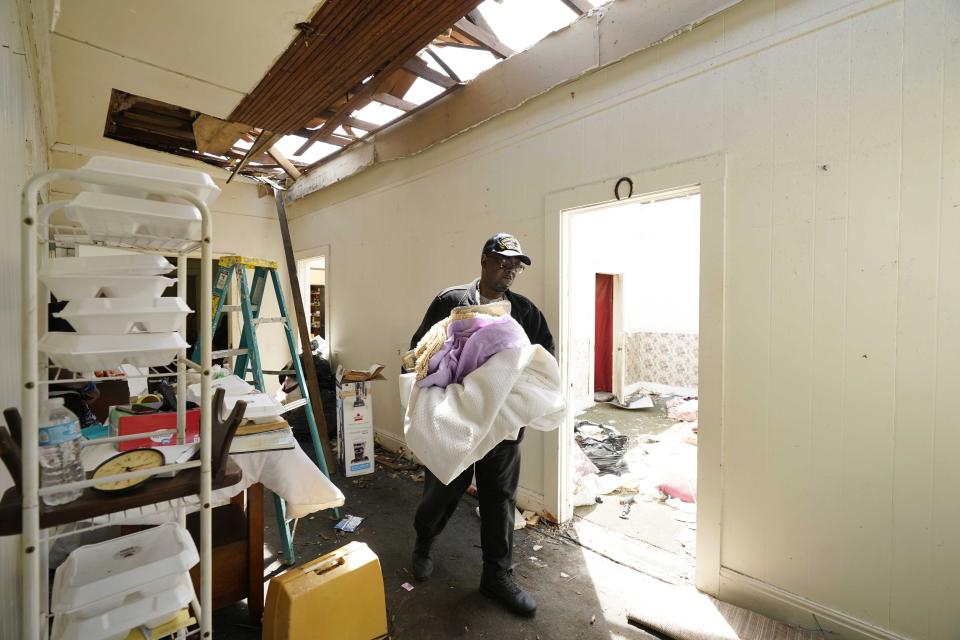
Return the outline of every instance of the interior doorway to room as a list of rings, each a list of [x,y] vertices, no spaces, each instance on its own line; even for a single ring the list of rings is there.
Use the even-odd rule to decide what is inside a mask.
[[[304,301],[304,310],[307,316],[309,334],[312,342],[318,342],[320,353],[326,358],[329,354],[330,333],[329,328],[329,309],[328,278],[329,260],[326,254],[297,260],[302,297]]]
[[[614,549],[619,560],[678,583],[694,580],[695,570],[700,268],[700,197],[696,189],[661,197],[633,198],[627,202],[569,211],[569,236],[565,245],[567,312],[567,369],[575,418],[570,493],[575,515],[574,524],[581,541]]]

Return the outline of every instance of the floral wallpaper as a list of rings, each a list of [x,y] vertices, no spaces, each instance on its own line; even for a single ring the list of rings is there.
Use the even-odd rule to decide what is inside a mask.
[[[626,334],[625,339],[626,383],[649,382],[675,386],[698,387],[698,334],[636,332]]]

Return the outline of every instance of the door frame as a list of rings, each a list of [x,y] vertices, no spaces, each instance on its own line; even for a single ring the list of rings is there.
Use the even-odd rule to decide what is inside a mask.
[[[572,387],[569,365],[570,287],[569,259],[571,218],[577,214],[616,203],[616,186],[624,176],[632,181],[632,202],[661,200],[694,192],[700,192],[700,256],[699,415],[697,504],[696,587],[714,596],[719,593],[722,523],[722,434],[724,230],[726,157],[722,153],[662,166],[656,166],[597,182],[551,193],[545,197],[545,280],[544,313],[549,324],[559,328],[558,354],[562,383],[570,402]],[[573,517],[570,463],[573,435],[573,421],[570,415],[560,429],[544,434],[544,509],[562,523]]]
[[[305,315],[309,316],[310,303],[310,282],[308,270],[310,262],[319,258],[324,258],[325,264],[324,269],[325,273],[324,310],[326,339],[329,359],[332,364],[335,351],[334,344],[334,332],[331,314],[332,270],[331,257],[331,246],[327,244],[295,251],[294,256],[301,289],[298,293],[303,301],[305,311]],[[297,337],[299,343],[299,331]]]

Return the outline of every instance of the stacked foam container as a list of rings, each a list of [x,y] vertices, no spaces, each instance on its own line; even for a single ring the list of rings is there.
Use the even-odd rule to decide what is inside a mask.
[[[160,254],[131,253],[121,255],[51,258],[41,269],[40,279],[58,300],[69,301],[58,316],[68,321],[77,333],[49,332],[39,341],[39,349],[58,367],[83,373],[129,365],[143,368],[169,365],[187,345],[179,333],[190,310],[181,298],[163,298],[162,293],[176,281],[166,276],[175,267]],[[179,616],[197,598],[188,572],[199,560],[197,549],[187,531],[175,523],[168,523],[130,535],[77,548],[56,571],[51,606],[54,615],[53,640],[95,640],[123,638],[138,627],[148,638],[150,630]],[[188,251],[201,240],[201,216],[196,207],[176,198],[159,199],[145,191],[100,187],[80,193],[64,208],[67,218],[79,225],[93,244],[176,253]],[[83,171],[136,177],[143,185],[186,190],[210,205],[220,190],[206,173],[192,170],[97,156],[88,162]]]
[[[51,640],[109,640],[126,638],[132,629],[140,629],[146,637],[151,637],[150,630],[169,621],[196,599],[188,570],[199,562],[198,552],[188,532],[175,523],[167,523],[156,527],[96,544],[82,546],[73,551],[56,571],[52,596],[52,610],[54,618]]]
[[[85,372],[116,368],[123,364],[145,367],[165,366],[175,359],[179,350],[188,346],[178,332],[191,310],[181,298],[163,298],[162,293],[176,281],[164,276],[175,268],[160,255],[134,254],[110,256],[52,258],[41,270],[40,279],[59,301],[70,301],[58,315],[72,325],[76,333],[48,332],[38,345],[56,366],[77,372]],[[94,243],[145,249],[163,249],[173,252],[184,250],[200,240],[201,217],[197,208],[176,198],[156,199],[145,191],[97,186],[95,190],[82,192],[64,207],[67,217],[78,224]],[[93,157],[82,169],[90,173],[133,176],[146,185],[181,188],[211,204],[221,192],[208,175],[200,171],[105,157]]]

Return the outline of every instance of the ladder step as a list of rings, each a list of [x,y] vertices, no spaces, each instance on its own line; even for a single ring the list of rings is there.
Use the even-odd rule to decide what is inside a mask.
[[[216,351],[212,352],[211,357],[214,358],[220,358],[232,356],[245,355],[249,354],[249,350],[245,348],[239,348],[235,349],[228,349]]]
[[[242,310],[241,305],[223,305],[221,308],[221,312],[233,312]],[[251,310],[255,310],[258,309],[259,305],[255,305],[251,304]]]
[[[293,370],[265,370],[261,370],[264,375],[295,375],[297,371]]]
[[[256,318],[252,320],[253,324],[274,323],[281,323],[286,321],[286,317],[265,317],[261,318]]]

